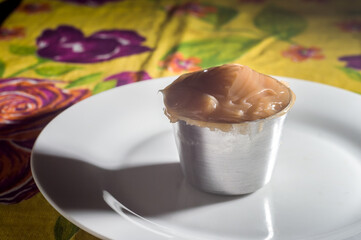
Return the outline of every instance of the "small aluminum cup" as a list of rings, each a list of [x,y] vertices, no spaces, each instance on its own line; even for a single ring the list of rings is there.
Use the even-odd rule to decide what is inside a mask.
[[[186,121],[181,120],[173,124],[173,128],[183,173],[186,179],[190,184],[203,191],[211,193],[226,195],[236,195],[252,193],[261,188],[270,181],[275,164],[283,126],[287,114],[294,102],[294,94],[291,92],[292,99],[287,107],[280,112],[267,118],[235,124],[219,124],[223,130],[216,128],[202,127],[195,125],[186,123]]]

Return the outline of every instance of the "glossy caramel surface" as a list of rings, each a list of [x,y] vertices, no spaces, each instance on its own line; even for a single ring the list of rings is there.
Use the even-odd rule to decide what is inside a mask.
[[[164,96],[165,110],[166,114],[173,123],[184,117],[194,120],[219,123],[237,123],[265,118],[275,114],[285,108],[290,102],[291,96],[291,92],[287,86],[271,77],[257,72],[246,66],[235,64],[224,65],[182,75],[171,84],[161,91]]]

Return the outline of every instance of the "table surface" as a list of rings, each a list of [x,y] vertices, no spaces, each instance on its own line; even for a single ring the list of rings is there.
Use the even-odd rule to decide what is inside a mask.
[[[64,109],[88,97],[118,86],[144,80],[180,74],[226,63],[237,63],[247,65],[261,73],[304,79],[331,85],[361,94],[361,1],[301,0],[284,1],[258,0],[205,0],[193,2],[189,1],[149,0],[24,0],[7,18],[0,27],[0,221],[0,239],[96,239],[69,222],[53,209],[40,193],[33,180],[30,168],[30,155],[33,144],[43,127]]]

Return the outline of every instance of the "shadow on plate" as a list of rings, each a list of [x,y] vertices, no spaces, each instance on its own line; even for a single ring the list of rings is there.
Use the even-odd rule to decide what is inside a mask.
[[[56,156],[47,155],[35,152],[33,158],[34,160],[33,165],[37,170],[37,178],[42,184],[42,188],[50,199],[63,210],[111,210],[102,198],[103,190],[110,192],[115,198],[125,206],[134,212],[143,216],[155,216],[202,206],[228,201],[242,197],[242,196],[234,197],[209,194],[197,190],[188,184],[183,177],[179,163],[171,163],[133,167],[116,170],[108,170],[90,164],[77,159],[72,159]]]

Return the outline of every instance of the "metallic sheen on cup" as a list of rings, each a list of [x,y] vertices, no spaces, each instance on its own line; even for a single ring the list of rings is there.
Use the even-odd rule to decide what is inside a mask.
[[[270,181],[275,164],[283,126],[287,113],[292,106],[294,101],[294,93],[292,99],[289,104],[284,110],[269,117],[268,118],[234,124],[221,124],[230,129],[226,131],[215,128],[201,127],[189,124],[182,120],[173,123],[173,128],[183,173],[186,179],[190,184],[203,191],[211,193],[226,195],[236,195],[252,193],[261,188]]]

